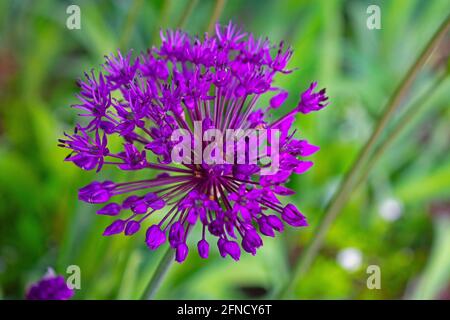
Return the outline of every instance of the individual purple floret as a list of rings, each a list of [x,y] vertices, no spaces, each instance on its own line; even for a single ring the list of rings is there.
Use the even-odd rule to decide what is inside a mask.
[[[148,179],[124,182],[95,181],[79,190],[78,199],[89,203],[104,204],[96,213],[116,219],[103,231],[105,236],[121,234],[128,236],[145,231],[147,245],[152,251],[167,242],[174,251],[176,261],[183,262],[189,254],[188,240],[196,224],[201,231],[201,238],[193,241],[200,257],[205,259],[210,256],[211,248],[216,248],[221,256],[240,260],[241,249],[253,255],[263,244],[263,236],[273,237],[284,230],[286,224],[297,227],[307,226],[306,217],[292,204],[283,205],[279,198],[296,193],[285,186],[293,174],[304,174],[314,165],[308,158],[320,149],[304,139],[296,139],[292,127],[297,114],[305,114],[322,109],[328,104],[325,89],[316,91],[317,83],[313,82],[300,96],[300,101],[277,119],[271,118],[272,109],[283,110],[289,96],[287,91],[273,85],[275,75],[293,72],[286,68],[293,51],[282,42],[277,45],[243,32],[231,23],[224,27],[217,25],[215,35],[206,34],[202,37],[192,37],[180,30],[161,32],[161,44],[134,58],[131,51],[126,54],[109,55],[97,76],[92,72],[78,82],[81,91],[77,96],[79,102],[74,106],[87,121],[78,123],[74,132],[59,140],[60,146],[72,150],[66,159],[83,169],[99,171],[109,167],[124,171],[138,171],[148,173]],[[231,151],[244,151],[236,156],[236,163],[207,162],[204,158],[198,163],[181,163],[173,160],[172,153],[178,142],[171,138],[181,129],[196,136],[194,123],[201,123],[201,137],[209,129],[229,130],[265,129],[279,132],[278,168],[269,174],[261,174],[267,166],[259,157],[257,162],[250,163],[252,145],[242,149],[239,143]],[[186,156],[196,157],[198,143],[193,139],[188,141],[195,150]],[[226,151],[219,148],[211,152],[212,157]],[[261,95],[269,95],[264,106],[260,101]],[[200,150],[205,152],[205,145],[200,143]]]
[[[27,300],[68,300],[74,296],[74,290],[68,287],[65,280],[63,276],[59,275],[55,275],[53,271],[49,269],[49,272],[40,280],[34,284],[27,290],[26,297]]]

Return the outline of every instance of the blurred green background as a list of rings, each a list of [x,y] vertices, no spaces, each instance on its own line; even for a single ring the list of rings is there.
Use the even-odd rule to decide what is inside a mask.
[[[65,276],[67,265],[78,265],[81,269],[81,289],[76,292],[76,299],[138,299],[164,251],[151,252],[145,247],[143,231],[131,238],[123,236],[104,238],[101,233],[111,220],[95,215],[96,207],[77,202],[77,189],[94,179],[96,173],[86,172],[63,160],[68,152],[57,147],[57,139],[74,125],[77,111],[68,107],[75,102],[76,79],[103,62],[103,56],[120,48],[138,53],[159,42],[159,28],[175,28],[181,25],[192,34],[203,34],[210,23],[216,1],[200,0],[187,18],[188,1],[76,1],[0,1],[0,299],[21,299],[27,286],[41,277],[49,266]],[[302,252],[338,183],[367,139],[386,101],[440,24],[450,12],[448,0],[430,1],[411,0],[389,1],[306,1],[298,0],[248,1],[228,0],[220,17],[222,24],[232,20],[248,31],[275,41],[284,40],[293,46],[294,54],[289,67],[299,69],[290,75],[277,78],[276,84],[289,90],[291,106],[296,103],[298,95],[314,79],[327,88],[332,104],[324,111],[299,118],[296,124],[301,134],[322,149],[314,157],[315,165],[311,171],[289,182],[298,194],[290,199],[308,216],[310,228],[291,229],[275,239],[266,239],[264,246],[255,257],[245,254],[239,263],[221,258],[215,251],[208,261],[200,260],[194,250],[183,265],[174,264],[156,298],[192,299],[262,298],[286,280],[293,262]],[[295,297],[301,299],[357,299],[450,298],[450,81],[444,81],[426,100],[424,107],[380,160],[367,180],[356,190],[327,235],[325,244],[307,274],[296,286]],[[450,45],[448,37],[420,74],[407,98],[412,101],[421,92],[434,85],[436,74],[447,62]],[[367,8],[372,3],[381,7],[382,30],[369,30],[366,26]],[[68,30],[66,8],[74,3],[81,7],[81,30]],[[378,265],[381,270],[381,290],[369,290],[366,285],[368,265]],[[98,177],[123,181],[128,177],[109,168]]]

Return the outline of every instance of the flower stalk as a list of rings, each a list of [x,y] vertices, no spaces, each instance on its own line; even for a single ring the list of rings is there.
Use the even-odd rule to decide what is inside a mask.
[[[141,298],[143,300],[152,300],[160,287],[172,264],[174,260],[174,253],[169,247],[164,254],[156,269],[144,291]]]
[[[435,33],[415,62],[411,67],[389,100],[372,134],[341,183],[336,193],[325,209],[325,213],[321,221],[318,226],[314,236],[306,249],[294,265],[292,275],[289,282],[280,290],[278,296],[283,299],[291,296],[293,290],[298,282],[305,274],[313,262],[323,243],[326,235],[332,224],[345,205],[359,181],[359,177],[361,170],[365,165],[369,159],[382,134],[406,95],[417,75],[429,57],[449,30],[450,26],[450,17],[447,17]]]
[[[208,33],[210,33],[213,31],[214,27],[218,21],[223,10],[224,9],[226,0],[216,0],[216,2],[207,28]]]
[[[363,171],[363,173],[357,182],[356,187],[363,183],[367,179],[373,168],[378,162],[388,149],[405,129],[414,119],[419,112],[426,104],[426,100],[431,96],[437,91],[448,76],[448,70],[444,74],[440,75],[436,81],[431,85],[431,87],[422,94],[420,96],[416,101],[406,113],[391,132],[389,136],[385,139],[375,151],[373,155],[368,162]]]

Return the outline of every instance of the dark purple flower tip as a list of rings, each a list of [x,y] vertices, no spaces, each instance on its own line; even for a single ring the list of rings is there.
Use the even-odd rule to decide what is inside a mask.
[[[283,186],[279,185],[275,185],[273,188],[273,192],[279,195],[283,196],[294,195],[296,192],[293,190]]]
[[[115,216],[119,214],[121,210],[121,206],[119,204],[115,203],[109,203],[102,208],[97,211],[97,214],[102,215],[104,215]]]
[[[90,184],[84,187],[79,190],[79,199],[86,202],[93,203],[103,203],[108,201],[111,197],[111,192],[115,186],[113,182],[107,181],[102,183],[95,181]]]
[[[204,259],[207,259],[209,255],[209,243],[204,239],[203,239],[199,241],[197,245],[198,249],[199,256]]]
[[[248,230],[243,238],[242,242],[242,246],[245,251],[254,255],[256,254],[256,250],[263,245],[262,239],[261,239],[259,235],[254,229],[249,229],[251,230]]]
[[[287,182],[291,174],[291,171],[287,170],[279,170],[276,174],[263,176],[261,177],[260,184],[264,187],[268,187],[274,185],[281,184]]]
[[[148,208],[148,206],[144,199],[139,199],[131,205],[131,208],[134,213],[139,214],[143,214],[147,212]]]
[[[233,241],[226,241],[224,245],[224,249],[226,253],[230,255],[235,261],[238,261],[240,258],[241,251],[240,250],[239,244]]]
[[[136,202],[140,200],[140,197],[136,196],[137,195],[133,195],[128,197],[123,201],[122,206],[125,209],[130,209]]]
[[[274,229],[279,232],[283,232],[284,228],[283,222],[275,215],[269,215],[266,217],[269,225]]]
[[[129,83],[133,79],[136,72],[139,66],[139,60],[135,59],[133,62],[131,58],[132,50],[130,50],[125,58],[124,58],[119,50],[117,56],[114,56],[112,53],[110,56],[106,56],[106,62],[103,69],[107,72],[106,78],[113,85],[111,89],[115,89],[120,87],[121,85]]]
[[[218,241],[218,247],[220,254],[223,258],[227,256],[225,255],[230,255],[237,262],[240,258],[240,249],[239,244],[233,241],[229,241],[221,237]]]
[[[307,140],[301,140],[300,143],[300,155],[304,157],[310,156],[320,150],[320,147],[310,144],[309,144]]]
[[[264,126],[265,122],[264,123],[264,118],[265,114],[264,114],[263,110],[259,109],[253,112],[248,116],[248,120],[251,125],[249,126],[252,128],[254,128],[258,126]]]
[[[155,193],[147,193],[144,199],[147,205],[154,210],[158,210],[163,208],[165,205],[165,201],[157,196]]]
[[[304,114],[307,114],[311,112],[320,110],[328,105],[327,100],[329,99],[326,95],[326,91],[327,90],[323,89],[318,92],[314,92],[318,82],[313,82],[310,86],[306,91],[302,93],[300,102],[297,107],[297,110]]]
[[[134,145],[130,143],[126,143],[124,146],[125,151],[120,155],[122,155],[124,159],[124,163],[120,165],[119,166],[120,169],[125,170],[136,170],[144,168],[147,166],[146,156],[146,152],[144,151],[140,152]]]
[[[119,219],[115,221],[106,228],[103,233],[104,236],[108,236],[120,233],[125,229],[126,221]]]
[[[34,284],[30,287],[26,294],[26,300],[69,300],[74,294],[74,290],[68,287],[63,276],[47,275],[42,278],[41,280]]]
[[[273,227],[270,225],[266,216],[264,216],[258,219],[258,221],[259,229],[261,233],[265,235],[270,237],[274,237],[275,235],[275,233]]]
[[[251,244],[244,238],[241,243],[243,250],[253,255],[256,255],[257,249],[256,247]]]
[[[199,212],[204,208],[196,208],[192,207],[189,211],[188,213],[187,220],[189,224],[193,225],[197,223]]]
[[[224,227],[223,221],[219,220],[221,219],[217,219],[213,221],[208,225],[208,229],[211,234],[216,236],[220,236],[223,233]]]
[[[281,216],[284,221],[290,225],[295,227],[299,227],[308,226],[308,224],[305,216],[293,205],[292,204],[288,204],[283,210],[283,212]]]
[[[160,246],[166,241],[166,237],[164,232],[162,231],[158,225],[153,225],[147,229],[146,236],[146,243],[148,247],[152,250],[156,249]]]
[[[141,225],[139,222],[132,220],[126,224],[125,233],[125,235],[129,236],[134,234],[138,232],[141,226]]]
[[[69,156],[64,160],[66,161],[70,161],[82,169],[88,171],[92,170],[96,168],[99,162],[99,158],[80,153],[70,156]]]
[[[187,243],[180,243],[176,248],[176,260],[178,263],[182,263],[186,258],[189,250],[187,245],[185,244]]]
[[[320,147],[311,144],[306,140],[297,140],[293,139],[286,145],[285,149],[287,153],[288,152],[293,155],[298,156],[307,157],[316,153],[319,149],[320,151]]]
[[[170,247],[175,248],[180,244],[184,242],[185,231],[183,226],[181,222],[178,221],[174,223],[171,226],[169,233],[169,237]]]
[[[312,161],[299,161],[296,166],[294,170],[294,172],[298,174],[302,174],[308,171],[314,164]]]
[[[218,242],[217,243],[217,247],[218,245],[219,252],[222,258],[226,257],[227,253],[225,249],[225,245],[227,241],[223,238],[219,238]]]
[[[270,99],[270,107],[273,109],[275,109],[282,105],[288,97],[288,92],[286,91],[282,91]]]
[[[159,174],[155,177],[158,179],[161,179],[170,177],[170,174],[166,172],[164,172]]]

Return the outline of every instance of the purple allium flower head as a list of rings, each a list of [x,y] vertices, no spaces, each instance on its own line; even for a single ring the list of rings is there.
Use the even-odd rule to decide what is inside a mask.
[[[69,300],[74,295],[74,291],[68,287],[65,280],[63,276],[54,274],[53,270],[49,269],[47,273],[42,279],[35,283],[27,290],[26,297],[27,300]]]
[[[307,226],[306,218],[292,203],[283,207],[280,197],[296,193],[285,186],[293,174],[302,174],[308,171],[314,163],[306,159],[320,149],[306,140],[294,139],[295,130],[291,130],[297,114],[305,114],[322,109],[328,104],[325,90],[316,91],[317,83],[313,82],[301,95],[298,105],[287,109],[288,92],[273,85],[275,75],[293,72],[286,68],[293,51],[282,42],[277,45],[243,32],[231,23],[224,27],[217,25],[215,34],[192,38],[181,30],[161,32],[161,44],[133,59],[132,52],[107,56],[101,72],[86,74],[86,79],[77,81],[81,91],[77,96],[79,102],[74,105],[88,121],[77,124],[74,132],[59,140],[60,146],[70,149],[71,153],[66,159],[83,169],[99,171],[109,167],[125,171],[138,171],[149,174],[144,180],[121,182],[95,181],[79,190],[79,200],[95,204],[106,203],[96,212],[101,215],[118,216],[104,231],[105,237],[121,233],[131,236],[146,228],[145,241],[150,250],[155,250],[168,240],[178,262],[184,261],[189,253],[188,239],[194,226],[200,224],[202,234],[196,246],[201,259],[209,256],[210,246],[206,238],[215,237],[220,256],[240,260],[241,249],[253,255],[264,243],[260,235],[272,237],[284,230],[284,223],[298,227]],[[197,146],[205,153],[209,146],[191,137],[204,136],[208,129],[230,130],[264,129],[279,131],[278,157],[279,165],[273,173],[261,174],[268,164],[261,161],[250,163],[252,146],[238,143],[231,150],[236,161],[232,163],[208,162],[206,158],[194,163],[175,162],[172,154],[180,140],[173,139],[174,133],[181,129],[191,134],[190,144],[195,150],[181,156],[198,157]],[[212,158],[230,150],[217,148],[209,150]],[[286,110],[277,120],[272,118],[271,109]],[[261,106],[260,95],[269,95],[269,106]],[[200,132],[196,132],[194,123],[201,123]],[[267,136],[267,142],[271,144],[273,138]],[[157,223],[148,225],[149,219]]]

